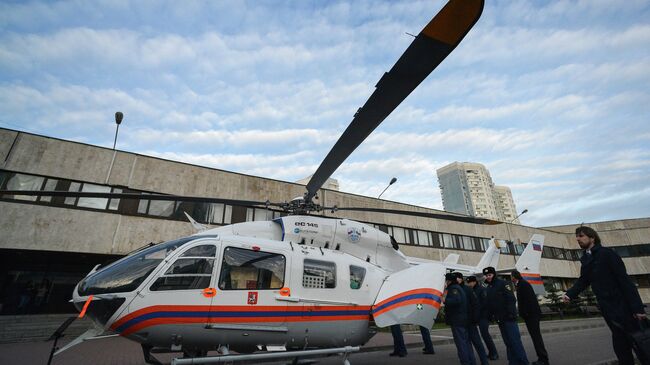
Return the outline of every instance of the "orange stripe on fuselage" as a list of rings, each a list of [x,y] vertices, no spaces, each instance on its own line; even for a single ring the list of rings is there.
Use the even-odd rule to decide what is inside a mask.
[[[378,307],[384,304],[396,299],[400,297],[406,296],[414,294],[423,294],[421,293],[433,294],[437,296],[442,297],[442,293],[439,291],[434,289],[428,288],[421,288],[419,289],[415,289],[400,293],[392,296],[374,305],[374,307]]]
[[[114,330],[131,320],[147,314],[159,312],[203,312],[224,314],[230,312],[246,312],[252,314],[256,312],[274,312],[278,313],[291,312],[304,312],[303,316],[277,316],[269,317],[262,314],[258,317],[254,316],[244,317],[211,316],[193,317],[176,317],[172,316],[161,318],[153,318],[144,320],[126,328],[120,335],[126,336],[147,327],[158,325],[173,324],[220,323],[269,323],[300,322],[333,321],[343,321],[358,320],[369,321],[371,306],[321,306],[317,305],[307,306],[206,306],[186,306],[160,305],[144,308],[136,311],[119,319],[110,327]],[[339,315],[326,315],[320,316],[318,312],[331,311],[348,311],[346,310],[365,311],[369,314]]]
[[[406,300],[387,307],[372,314],[376,317],[388,311],[401,307],[408,305],[419,304],[429,305],[437,309],[441,308],[440,307],[440,303],[434,300],[430,299],[416,298],[417,299]]]

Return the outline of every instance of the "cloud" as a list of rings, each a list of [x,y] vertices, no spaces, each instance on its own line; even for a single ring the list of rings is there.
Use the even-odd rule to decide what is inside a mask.
[[[106,146],[112,145],[114,133],[113,113],[118,110],[125,113],[117,148],[165,158],[290,181],[312,174],[377,83],[413,39],[404,32],[416,34],[445,2],[346,1],[285,3],[149,2],[99,0],[94,2],[0,2],[0,125]],[[392,175],[399,179],[382,197],[413,204],[442,208],[435,170],[452,161],[477,161],[488,166],[496,183],[511,186],[518,206],[530,209],[523,222],[540,225],[649,214],[650,201],[642,178],[649,175],[650,109],[650,57],[647,1],[580,0],[572,2],[487,1],[482,18],[455,51],[387,119],[335,173],[344,191],[371,196],[379,195]]]

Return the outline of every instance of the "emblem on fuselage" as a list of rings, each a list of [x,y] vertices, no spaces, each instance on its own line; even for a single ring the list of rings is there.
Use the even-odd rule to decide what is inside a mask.
[[[248,292],[248,304],[251,305],[256,305],[258,300],[258,292],[254,291],[252,292]]]
[[[358,228],[352,227],[350,228],[349,228],[347,232],[348,238],[351,242],[356,243],[360,241],[361,235],[361,233]]]

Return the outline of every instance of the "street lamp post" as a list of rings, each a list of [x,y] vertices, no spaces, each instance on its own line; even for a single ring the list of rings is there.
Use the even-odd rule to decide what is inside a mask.
[[[528,209],[524,209],[523,211],[514,218],[506,223],[507,232],[508,238],[507,242],[511,243],[513,246],[513,250],[514,248],[514,243],[511,239],[510,225],[522,215],[528,212]],[[516,249],[515,252],[516,254]]]
[[[118,111],[118,112],[115,113],[115,121],[117,126],[115,135],[113,149],[115,150],[117,138],[119,130],[119,127],[123,119],[123,113]]]
[[[397,178],[395,177],[393,177],[390,181],[387,187],[381,192],[377,198],[378,200],[384,192],[393,184],[397,181]]]
[[[115,113],[115,121],[117,126],[116,129],[113,148],[114,153],[109,167],[105,181],[106,184],[108,184],[113,165],[116,157],[116,143],[119,130],[119,127],[123,119],[123,113],[119,111]]]

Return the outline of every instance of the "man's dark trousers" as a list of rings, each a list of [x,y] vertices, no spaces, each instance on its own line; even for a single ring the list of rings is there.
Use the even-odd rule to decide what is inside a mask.
[[[394,352],[396,355],[400,355],[404,356],[408,353],[404,341],[403,334],[401,328],[399,324],[395,324],[390,326],[393,338],[394,344]]]
[[[489,326],[490,324],[487,318],[481,318],[479,322],[479,327],[482,338],[487,348],[488,354],[489,357],[497,356],[498,352],[491,336],[489,332]]]
[[[517,323],[514,321],[500,321],[499,326],[501,334],[506,345],[508,362],[509,365],[528,365],[529,363],[521,339],[521,337]]]
[[[489,360],[482,342],[481,339],[478,328],[476,324],[473,324],[468,327],[468,335],[472,344],[478,355],[481,365],[489,365]]]
[[[458,355],[461,365],[476,365],[474,354],[471,345],[468,332],[467,327],[463,326],[451,326],[453,338],[457,349]]]
[[[540,325],[540,318],[536,317],[528,317],[523,319],[524,320],[532,341],[539,361],[541,361],[548,364],[548,355],[544,345],[543,339],[541,334]]]
[[[422,326],[419,326],[423,341],[425,348],[424,346],[424,351],[429,352],[434,352],[434,350],[431,338],[429,329],[426,328]]]
[[[632,344],[629,338],[630,334],[640,329],[638,320],[631,318],[623,319],[617,318],[618,321],[605,318],[605,320],[609,327],[612,333],[612,338],[614,351],[618,359],[620,365],[631,365],[635,364],[632,352]],[[640,359],[641,363],[644,365],[650,364],[650,359]],[[638,358],[643,355],[637,352],[637,353]]]

